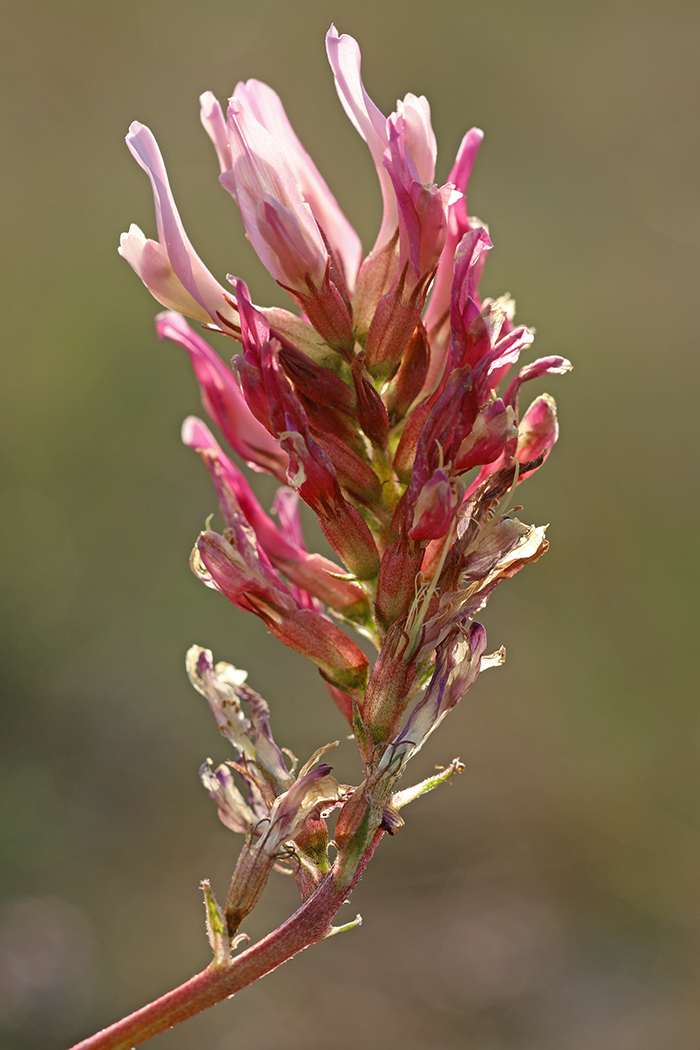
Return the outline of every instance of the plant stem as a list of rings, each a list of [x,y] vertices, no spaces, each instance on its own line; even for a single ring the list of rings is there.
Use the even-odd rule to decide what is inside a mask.
[[[305,948],[335,932],[332,920],[359,879],[377,847],[384,832],[377,830],[350,877],[346,865],[339,879],[340,870],[337,864],[312,895],[285,923],[239,955],[222,964],[214,963],[185,983],[134,1013],[75,1045],[71,1050],[128,1050],[225,999],[271,971]]]

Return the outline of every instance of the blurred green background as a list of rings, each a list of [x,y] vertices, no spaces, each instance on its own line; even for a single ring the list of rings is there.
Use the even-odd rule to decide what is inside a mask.
[[[249,682],[270,700],[277,739],[302,757],[345,731],[315,673],[188,573],[190,545],[216,501],[201,464],[179,441],[180,420],[201,407],[185,353],[153,336],[155,304],[115,249],[131,221],[155,234],[150,187],[122,142],[131,119],[147,122],[160,142],[189,237],[220,281],[228,271],[247,278],[255,302],[284,302],[245,242],[233,202],[218,185],[216,157],[199,123],[197,95],[209,88],[225,101],[239,78],[260,77],[280,92],[298,132],[369,247],[380,219],[379,196],[368,152],[341,111],[323,51],[330,21],[362,44],[364,83],[385,113],[409,90],[430,99],[443,182],[463,132],[476,123],[487,132],[470,187],[469,210],[489,223],[494,243],[482,289],[516,296],[519,321],[537,326],[536,354],[565,353],[576,371],[545,384],[560,406],[562,438],[545,470],[520,490],[526,522],[551,522],[549,555],[496,592],[485,618],[492,647],[508,646],[508,663],[483,678],[412,768],[415,778],[459,754],[467,767],[460,779],[412,806],[401,834],[384,843],[346,913],[363,912],[364,927],[316,947],[236,998],[153,1041],[153,1050],[230,1050],[245,1045],[291,1050],[366,1046],[422,1050],[698,1050],[698,719],[693,670],[697,645],[697,454],[699,197],[700,7],[680,0],[404,2],[301,0],[295,2],[31,1],[5,7],[2,42],[2,287],[4,292],[2,390],[3,649],[0,964],[1,1050],[59,1050],[186,979],[209,961],[197,881],[208,876],[224,897],[237,848],[197,779],[199,763],[229,757],[203,701],[186,683],[182,658],[193,641],[250,670]],[[276,875],[246,929],[259,937],[296,905],[292,882]],[[340,779],[358,779],[347,741],[334,761]]]

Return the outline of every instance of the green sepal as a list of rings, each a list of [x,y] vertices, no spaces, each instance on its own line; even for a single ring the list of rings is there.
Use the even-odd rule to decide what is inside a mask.
[[[203,880],[201,886],[204,896],[207,935],[213,952],[212,965],[217,966],[227,964],[230,960],[231,945],[225,920],[208,880]]]
[[[366,765],[370,762],[375,745],[364,723],[358,704],[353,699],[352,712],[352,726],[356,743],[361,756]]]
[[[426,779],[411,787],[394,794],[390,801],[391,808],[397,811],[404,806],[449,780],[454,774],[463,772],[465,765],[458,759],[454,759],[448,766],[442,769],[435,775]]]

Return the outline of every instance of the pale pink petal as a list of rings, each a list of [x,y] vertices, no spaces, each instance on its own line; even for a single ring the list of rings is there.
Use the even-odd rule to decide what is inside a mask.
[[[222,172],[230,170],[231,166],[231,155],[228,137],[228,131],[225,118],[219,103],[211,91],[207,91],[200,96],[200,119],[216,150]]]
[[[434,182],[437,147],[435,136],[431,125],[430,108],[428,101],[425,97],[408,93],[403,100],[398,101],[396,112],[389,117],[389,125],[393,125],[400,133],[413,160],[419,181],[425,184]]]
[[[194,449],[213,449],[221,453],[220,446],[206,424],[197,417],[189,416],[184,420],[181,430],[181,437],[183,444]]]
[[[236,786],[231,771],[226,765],[222,764],[214,771],[210,758],[198,771],[203,784],[217,805],[219,817],[223,824],[231,830],[245,835],[257,822],[256,816],[246,802]]]
[[[200,259],[187,237],[173,198],[162,156],[154,137],[148,128],[135,121],[130,127],[126,140],[129,149],[139,164],[149,176],[153,190],[159,242],[166,253],[174,275],[192,299],[196,301],[208,317],[218,324],[221,315],[233,324],[237,323],[237,312],[224,298],[225,292]],[[197,315],[201,320],[201,309]]]
[[[394,235],[398,221],[395,197],[389,176],[383,165],[383,156],[388,143],[388,135],[385,117],[373,102],[365,90],[361,78],[361,54],[356,40],[347,34],[339,35],[333,24],[326,37],[326,46],[329,62],[333,71],[338,95],[346,113],[358,132],[368,145],[378,174],[384,205],[383,221],[372,252],[378,252]]]
[[[232,168],[220,175],[220,182],[235,198],[239,206],[247,235],[260,259],[274,278],[285,287],[309,294],[308,279],[316,287],[320,287],[326,273],[328,254],[310,207],[305,201],[293,171],[282,150],[270,134],[236,99],[232,99],[228,112],[228,126]]]
[[[146,238],[138,226],[132,224],[128,232],[121,235],[118,252],[128,262],[150,292],[160,304],[170,309],[204,322],[209,322],[212,318],[190,294],[176,275],[171,265],[165,247],[158,242]]]
[[[320,173],[299,140],[289,121],[279,96],[268,85],[256,80],[249,80],[236,86],[233,97],[270,133],[285,155],[293,171],[302,193],[329,245],[342,262],[345,278],[350,292],[354,289],[358,269],[362,260],[362,249],[359,237],[343,213]]]

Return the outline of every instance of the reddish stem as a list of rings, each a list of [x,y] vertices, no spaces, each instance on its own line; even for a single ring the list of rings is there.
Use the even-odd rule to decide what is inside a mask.
[[[213,964],[177,988],[132,1014],[75,1045],[71,1050],[128,1050],[230,996],[276,968],[302,950],[327,936],[332,927],[332,919],[347,899],[377,847],[383,833],[377,830],[350,879],[340,878],[336,868],[325,878],[311,897],[280,927],[227,963],[217,966]]]

